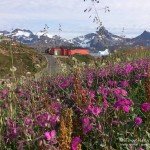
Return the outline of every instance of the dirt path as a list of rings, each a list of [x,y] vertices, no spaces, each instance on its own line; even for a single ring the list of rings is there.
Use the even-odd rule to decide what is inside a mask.
[[[60,71],[60,66],[57,61],[57,60],[54,56],[50,55],[43,55],[46,57],[48,64],[47,68],[47,72],[51,74],[51,75],[55,75],[59,73]]]
[[[45,68],[41,71],[35,74],[35,79],[37,80],[41,78],[41,77],[45,75],[52,76],[59,74],[59,73],[61,70],[60,71],[60,66],[57,61],[57,60],[54,56],[45,54],[42,55],[46,58],[47,62],[47,67]]]

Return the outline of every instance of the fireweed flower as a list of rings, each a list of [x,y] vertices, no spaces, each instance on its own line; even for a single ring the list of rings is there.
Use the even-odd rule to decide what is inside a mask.
[[[108,69],[105,68],[105,69],[100,70],[99,75],[99,77],[103,77],[101,78],[106,77],[110,74],[108,73],[110,73]]]
[[[71,76],[67,77],[66,78],[61,76],[62,77],[57,77],[59,78],[55,79],[56,83],[56,86],[57,84],[59,88],[60,86],[60,88],[64,89],[68,88],[71,84],[73,80],[73,78]]]
[[[90,105],[89,104],[88,109],[93,115],[98,116],[101,112],[102,111],[100,107],[98,106]]]
[[[137,125],[139,125],[143,122],[141,117],[137,117],[134,119],[134,123]]]
[[[108,87],[104,87],[103,85],[99,87],[97,91],[98,94],[103,94],[101,95],[105,98],[108,96],[109,92],[110,91]]]
[[[127,113],[129,112],[131,107],[133,104],[133,102],[129,99],[121,98],[115,102],[114,106],[116,109],[117,110],[122,110]]]
[[[57,115],[52,115],[49,120],[51,125],[53,126],[57,125],[55,124],[60,121],[60,117]]]
[[[121,87],[125,88],[129,86],[129,82],[125,80],[126,81],[121,81],[120,83]]]
[[[143,103],[141,106],[141,110],[144,112],[146,112],[150,111],[150,103],[146,102],[147,103]]]
[[[15,121],[11,119],[7,119],[6,126],[7,124],[7,133],[6,131],[7,137],[9,140],[12,139],[16,138],[18,134],[18,129],[17,125]]]
[[[131,64],[127,64],[124,68],[124,72],[128,75],[130,73],[134,70],[134,68]]]
[[[102,108],[104,112],[106,111],[109,106],[109,104],[107,100],[105,98],[103,101],[102,107],[103,106]]]
[[[61,104],[58,102],[52,102],[50,108],[51,106],[52,111],[53,109],[55,113],[59,113],[61,109]]]
[[[44,135],[47,141],[49,141],[53,140],[56,136],[56,132],[57,131],[53,130],[49,132],[45,132]]]
[[[114,90],[114,94],[117,96],[121,96],[119,95],[123,96],[127,96],[128,92],[127,94],[127,91],[121,88],[115,88]]]
[[[33,122],[31,118],[27,117],[24,119],[24,124],[27,126],[31,126]]]
[[[81,141],[80,137],[75,137],[72,139],[71,146],[71,150],[78,150],[78,146],[81,142]]]
[[[87,74],[87,78],[86,76],[87,80],[87,84],[90,88],[91,87],[93,82],[94,76],[93,72],[89,71]]]
[[[89,92],[89,98],[92,100],[96,99],[95,98],[95,91],[91,90]]]
[[[117,85],[117,81],[110,81],[112,80],[108,81],[108,84],[112,87],[116,87]]]
[[[83,119],[82,117],[82,125],[83,133],[86,134],[91,131],[93,127],[92,126],[89,118],[88,117],[84,117]]]
[[[129,113],[130,109],[130,106],[128,104],[127,106],[123,106],[122,109],[124,112]]]
[[[47,125],[48,124],[49,124],[50,119],[51,115],[47,113],[45,113],[38,115],[36,118],[37,124],[42,127],[46,127]]]
[[[5,98],[7,97],[9,93],[8,89],[4,89],[0,91],[0,98],[4,99]]]

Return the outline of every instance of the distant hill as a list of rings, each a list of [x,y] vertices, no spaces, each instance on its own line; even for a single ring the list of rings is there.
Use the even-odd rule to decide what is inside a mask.
[[[44,57],[36,52],[33,48],[28,47],[28,46],[16,43],[11,44],[9,41],[2,41],[4,42],[0,42],[0,79],[2,78],[6,78],[10,76],[11,76],[12,72],[11,73],[10,69],[12,66],[11,52],[12,50],[13,58],[13,66],[15,66],[17,70],[16,69],[15,75],[18,77],[22,75],[26,76],[26,73],[29,72],[32,74],[33,74],[39,71],[44,67],[46,66],[46,61]],[[40,64],[40,68],[39,66]]]

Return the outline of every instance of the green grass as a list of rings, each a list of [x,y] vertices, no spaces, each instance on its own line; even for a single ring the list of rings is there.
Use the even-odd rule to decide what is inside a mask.
[[[9,42],[1,42],[0,45],[0,78],[6,78],[10,77],[12,73],[10,70],[10,69],[12,66],[12,65],[16,67],[17,69],[17,71],[15,73],[16,77],[19,77],[23,75],[26,75],[27,72],[31,72],[31,74],[34,74],[39,71],[46,66],[46,61],[44,57],[36,52],[33,48],[28,47],[24,45],[16,44],[18,45],[11,45],[11,43]],[[38,64],[42,67],[38,68],[36,67],[36,64]],[[13,58],[13,65],[12,63],[12,59]],[[12,55],[11,56],[11,51],[12,51]],[[12,56],[14,57],[10,57]]]

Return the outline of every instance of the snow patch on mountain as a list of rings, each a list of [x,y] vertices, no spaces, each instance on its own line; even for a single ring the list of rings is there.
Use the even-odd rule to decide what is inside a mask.
[[[24,31],[18,31],[18,32],[13,34],[13,36],[23,36],[28,37],[32,34],[31,33]]]
[[[41,36],[45,36],[49,38],[53,38],[53,34],[52,36],[51,34],[40,31],[41,32],[37,32],[36,34],[38,37],[39,39]]]

